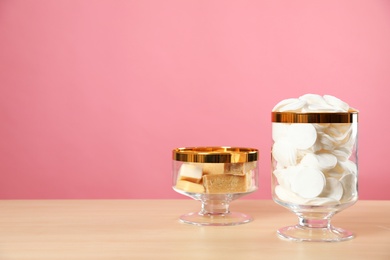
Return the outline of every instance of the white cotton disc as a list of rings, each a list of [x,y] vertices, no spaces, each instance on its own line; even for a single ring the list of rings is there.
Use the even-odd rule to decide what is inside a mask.
[[[298,124],[293,124],[289,127],[287,136],[289,140],[290,140],[297,149],[301,149],[304,150],[309,148],[315,144],[317,137],[317,133],[315,128],[312,124],[304,123],[296,123]]]
[[[307,111],[310,112],[344,112],[340,108],[334,107],[330,105],[326,104],[320,104],[322,105],[316,104],[312,104],[307,107]]]
[[[355,174],[349,173],[351,174],[346,174],[342,177],[340,179],[340,183],[342,184],[344,192],[343,191],[343,195],[341,199],[342,202],[347,202],[354,198],[353,197],[357,196],[357,178]]]
[[[294,103],[295,103],[300,99],[294,98],[288,98],[290,99],[285,99],[276,104],[272,110],[273,111],[279,111],[279,109],[287,105]]]
[[[328,177],[330,178],[326,178],[326,183],[325,187],[323,191],[320,195],[320,197],[323,197],[333,199],[338,201],[342,198],[343,194],[343,188],[342,183],[338,180],[334,178]]]
[[[313,104],[322,105],[327,105],[327,103],[321,95],[315,94],[306,94],[299,97],[299,99],[306,101],[309,105]]]
[[[280,185],[277,185],[274,190],[275,194],[280,200],[291,203],[298,204],[304,204],[306,203],[306,199],[304,199],[296,195],[296,194],[285,188]]]
[[[278,141],[280,139],[287,136],[287,132],[290,125],[291,124],[281,123],[272,123],[272,137],[274,142]]]
[[[276,177],[278,181],[279,184],[285,188],[290,190],[291,188],[291,180],[293,180],[298,172],[303,168],[300,166],[289,166],[289,167],[281,169],[275,170],[273,173]]]
[[[340,162],[342,162],[347,161],[350,157],[352,153],[352,150],[349,150],[343,147],[339,147],[341,148],[334,149],[332,152],[337,158]]]
[[[326,182],[325,176],[320,170],[313,168],[309,168],[305,167],[296,174],[295,178],[291,181],[291,185],[292,191],[299,195],[301,197],[309,199],[314,198],[321,194],[325,186]]]
[[[321,144],[325,150],[333,150],[335,148],[336,144],[336,140],[332,137],[329,135],[324,133],[319,136],[319,140]]]
[[[288,140],[285,138],[283,138],[274,143],[273,147],[272,148],[272,155],[273,157],[277,162],[279,164],[286,167],[296,165],[296,150],[292,143]]]
[[[301,159],[300,164],[302,166],[314,168],[320,169],[319,162],[316,155],[312,153],[308,153]]]
[[[317,154],[316,156],[319,163],[319,165],[320,169],[324,170],[328,170],[332,169],[336,166],[337,162],[338,161],[336,156],[332,154],[327,153],[323,153],[321,154]]]
[[[313,125],[316,129],[317,133],[324,132],[326,130],[327,130],[330,125],[330,123],[316,123],[318,124],[313,124]]]
[[[349,105],[341,100],[333,96],[329,95],[324,95],[323,97],[328,104],[334,107],[341,109],[343,112],[347,112],[349,109]]]
[[[299,99],[295,99],[294,101],[283,106],[278,109],[279,112],[296,111],[301,110],[301,108],[305,106],[306,102],[302,100]]]
[[[357,164],[350,160],[346,160],[348,161],[340,162],[340,164],[344,171],[344,173],[351,173],[357,175],[358,171]]]
[[[306,202],[306,205],[314,205],[318,206],[323,205],[333,205],[341,203],[337,200],[331,198],[327,198],[317,197],[318,198],[311,199]]]

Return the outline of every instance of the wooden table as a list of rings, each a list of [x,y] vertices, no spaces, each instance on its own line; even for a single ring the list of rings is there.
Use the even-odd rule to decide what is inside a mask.
[[[180,223],[178,219],[179,215],[193,211],[199,211],[200,202],[186,199],[182,200],[11,200],[0,201],[0,260],[49,259],[98,259],[167,259],[171,260],[182,259],[232,259],[236,260],[263,259],[366,259],[374,260],[390,258],[390,201],[358,201],[355,205],[336,215],[333,219],[333,224],[353,231],[357,236],[352,240],[335,243],[301,242],[291,242],[279,239],[276,235],[276,228],[297,223],[295,215],[271,201],[259,200],[237,200],[232,203],[231,210],[247,213],[254,217],[254,221],[243,225],[222,227],[202,227]]]

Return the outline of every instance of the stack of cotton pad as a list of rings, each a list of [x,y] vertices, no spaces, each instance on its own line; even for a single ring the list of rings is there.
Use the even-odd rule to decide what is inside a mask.
[[[357,125],[353,123],[274,123],[272,127],[272,136],[274,143],[272,150],[272,154],[274,162],[274,176],[277,180],[274,189],[275,194],[280,200],[301,205],[320,205],[344,203],[357,199],[357,166],[354,160],[357,137]],[[347,113],[350,109],[349,105],[338,98],[328,95],[323,96],[312,94],[307,94],[297,98],[286,99],[280,102],[274,107],[273,112],[298,113]]]

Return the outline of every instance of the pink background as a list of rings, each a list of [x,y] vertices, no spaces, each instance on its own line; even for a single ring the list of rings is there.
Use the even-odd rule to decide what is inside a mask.
[[[184,198],[171,189],[171,152],[174,147],[209,145],[244,146],[260,149],[260,190],[248,198],[270,199],[270,162],[271,132],[270,111],[279,100],[308,93],[335,95],[359,110],[359,199],[390,199],[390,178],[389,161],[390,127],[388,115],[390,78],[390,1],[383,0],[327,1],[254,1],[157,1],[85,1],[45,0],[29,1],[1,0],[0,7],[0,199],[117,198]]]

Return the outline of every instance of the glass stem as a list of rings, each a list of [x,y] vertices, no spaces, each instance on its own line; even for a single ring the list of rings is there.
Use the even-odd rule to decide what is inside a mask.
[[[220,215],[227,214],[230,212],[229,209],[229,201],[223,200],[208,200],[202,202],[202,207],[200,213],[200,214],[205,215]]]
[[[331,226],[330,221],[332,220],[329,218],[309,218],[311,219],[306,218],[303,216],[299,216],[299,226],[306,228],[330,228]]]

